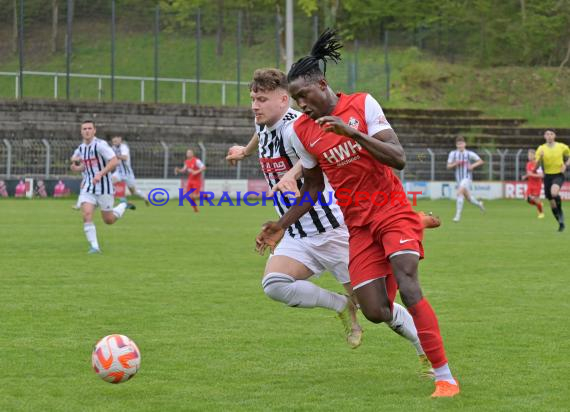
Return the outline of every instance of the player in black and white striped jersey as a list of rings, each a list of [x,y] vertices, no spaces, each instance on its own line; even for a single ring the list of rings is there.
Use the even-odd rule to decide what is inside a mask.
[[[307,279],[328,270],[343,285],[348,294],[352,296],[348,268],[348,233],[342,213],[334,198],[330,201],[333,192],[331,187],[326,183],[322,202],[287,229],[287,234],[274,250],[267,263],[262,281],[262,286],[266,295],[273,299],[294,307],[309,308],[320,307],[336,311],[343,322],[348,344],[354,348],[361,344],[362,330],[355,316],[355,306],[350,298],[319,287]],[[227,159],[235,163],[258,150],[260,163],[267,183],[272,190],[298,192],[302,185],[301,173],[302,166],[292,144],[292,126],[301,113],[289,107],[286,74],[276,69],[261,69],[255,71],[250,90],[257,131],[247,146],[235,146],[230,148]],[[397,333],[405,337],[415,346],[418,353],[423,353],[411,316],[403,306],[395,303],[393,319],[389,326]],[[281,217],[292,204],[279,194],[275,206],[277,212]]]
[[[456,139],[456,149],[449,153],[447,164],[447,169],[455,169],[455,175],[457,186],[456,213],[453,222],[460,222],[465,197],[471,203],[480,208],[481,211],[485,212],[483,202],[471,195],[473,175],[473,170],[477,167],[481,166],[484,162],[474,151],[466,150],[466,143],[464,137],[458,136]]]
[[[83,176],[80,192],[79,201],[83,216],[85,234],[90,246],[89,253],[100,253],[101,251],[98,243],[95,226],[93,222],[93,213],[96,207],[100,207],[103,220],[106,224],[113,224],[123,215],[127,207],[127,203],[121,203],[113,209],[114,197],[114,189],[110,174],[116,167],[119,161],[110,147],[105,141],[95,137],[96,130],[94,122],[86,119],[81,126],[81,134],[84,142],[76,149],[71,166],[71,171],[81,172]]]
[[[284,138],[283,135],[288,135],[290,128],[301,112],[289,109],[277,125],[270,126],[262,125],[256,125],[256,133],[258,137],[259,161],[266,180],[271,190],[279,182],[281,177],[297,163],[299,159],[288,138]],[[304,238],[327,232],[337,228],[344,224],[344,218],[334,198],[333,189],[327,183],[323,192],[323,198],[321,204],[311,210],[288,229],[289,236],[293,238]],[[276,211],[281,217],[291,206],[291,202],[288,197],[279,195],[275,204]],[[296,184],[299,189],[302,185],[302,180],[298,179]]]
[[[119,161],[118,165],[112,176],[113,183],[120,182],[125,182],[131,193],[137,196],[145,201],[146,206],[149,206],[150,204],[145,193],[136,187],[136,179],[131,164],[131,160],[130,149],[128,145],[124,143],[121,136],[114,136],[112,139],[112,147]]]

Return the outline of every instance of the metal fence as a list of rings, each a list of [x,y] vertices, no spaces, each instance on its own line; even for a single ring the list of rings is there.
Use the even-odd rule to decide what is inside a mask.
[[[174,168],[183,165],[187,149],[192,148],[207,166],[206,177],[218,179],[263,179],[256,156],[245,159],[236,166],[231,166],[224,160],[229,147],[227,143],[204,142],[191,147],[183,143],[168,143],[160,142],[129,142],[133,168],[138,178],[174,178]],[[76,146],[74,142],[50,139],[4,139],[0,145],[0,178],[28,177],[55,178],[72,174],[69,169],[69,160]],[[525,172],[527,149],[513,149],[496,150],[482,149],[477,151],[486,164],[474,170],[474,179],[479,180],[519,180]],[[446,168],[448,151],[431,149],[406,148],[407,165],[405,169],[399,173],[401,180],[431,181],[454,180],[454,172]]]
[[[13,0],[0,9],[0,98],[32,98],[103,101],[179,102],[214,105],[247,105],[247,81],[256,67],[273,67],[286,69],[284,23],[285,11],[279,1],[273,6],[259,7],[247,2],[199,2],[175,5],[171,2],[156,2],[64,0]],[[343,60],[326,74],[337,89],[346,91],[367,90],[389,101],[392,67],[405,67],[422,59],[425,51],[451,61],[461,41],[461,36],[454,36],[439,25],[429,28],[422,26],[412,30],[390,31],[380,23],[371,30],[360,31],[352,38],[344,38]],[[330,24],[317,9],[310,17],[301,8],[301,1],[294,4],[294,59],[308,53],[319,32]]]

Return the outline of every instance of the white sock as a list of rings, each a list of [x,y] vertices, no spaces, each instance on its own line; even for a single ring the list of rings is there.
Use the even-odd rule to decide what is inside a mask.
[[[136,189],[134,193],[140,198],[146,201],[147,199],[146,193],[139,189]]]
[[[92,247],[99,250],[99,246],[97,238],[95,225],[92,223],[84,223],[84,231],[87,239],[91,246]]]
[[[113,213],[117,219],[121,218],[126,210],[127,204],[123,202],[120,203],[120,204],[116,206],[113,210]]]
[[[348,297],[323,289],[309,281],[301,280],[297,280],[287,274],[281,273],[273,272],[266,275],[262,280],[262,286],[266,295],[275,300],[285,303],[290,306],[295,307],[308,308],[321,307],[340,312],[344,310],[348,302]]]
[[[451,373],[450,369],[447,363],[441,367],[437,368],[434,368],[434,373],[436,382],[437,381],[446,381],[452,384],[457,384]]]
[[[481,205],[480,201],[473,196],[471,195],[469,199],[470,203],[471,203],[476,206],[479,207],[481,207]]]
[[[388,325],[392,330],[409,341],[415,348],[418,355],[423,355],[425,353],[420,343],[416,328],[411,315],[403,306],[397,303],[393,303],[392,321]]]
[[[462,195],[458,195],[456,202],[456,212],[455,219],[460,219],[464,203],[464,196]]]
[[[76,204],[76,208],[79,208],[77,209],[81,208],[81,204],[79,199],[78,197]]]

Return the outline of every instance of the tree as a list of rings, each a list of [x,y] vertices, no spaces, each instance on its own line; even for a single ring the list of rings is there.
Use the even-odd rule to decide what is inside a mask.
[[[58,4],[58,0],[52,0],[52,24],[51,47],[51,52],[56,54],[57,48],[58,23],[59,11]]]
[[[217,0],[217,11],[218,21],[216,33],[216,52],[217,56],[223,56],[224,27],[224,0]]]

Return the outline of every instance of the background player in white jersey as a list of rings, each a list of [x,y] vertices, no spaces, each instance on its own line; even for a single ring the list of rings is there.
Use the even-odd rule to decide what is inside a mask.
[[[88,253],[100,253],[101,251],[98,243],[95,226],[93,222],[93,213],[96,207],[100,207],[103,220],[106,224],[113,224],[123,215],[127,207],[126,203],[122,203],[113,209],[114,197],[114,188],[109,174],[113,171],[119,162],[113,151],[106,142],[95,137],[96,129],[93,121],[87,120],[81,124],[81,133],[84,141],[77,149],[79,156],[79,161],[74,161],[71,166],[71,171],[82,172],[83,176],[79,199],[83,216],[85,234],[90,246]]]
[[[134,172],[131,165],[131,159],[130,150],[127,144],[124,143],[121,136],[114,136],[112,139],[112,147],[118,159],[119,163],[112,176],[113,183],[120,182],[125,182],[131,193],[144,200],[146,205],[149,206],[149,202],[145,193],[137,188]]]
[[[447,169],[455,169],[455,174],[457,186],[456,213],[453,222],[460,222],[465,197],[471,203],[476,206],[482,211],[485,212],[483,202],[471,195],[473,174],[474,169],[482,165],[485,162],[474,152],[466,149],[466,143],[464,137],[458,136],[456,139],[456,149],[449,153],[447,164]]]
[[[354,348],[360,345],[362,330],[356,319],[354,303],[347,297],[324,289],[306,280],[312,276],[328,270],[344,287],[349,295],[353,295],[348,272],[348,232],[339,206],[328,198],[332,195],[332,188],[327,184],[322,194],[324,199],[321,205],[314,206],[308,213],[287,229],[288,234],[269,257],[262,282],[262,286],[267,296],[290,306],[308,308],[321,307],[336,311],[345,325],[348,343]],[[235,146],[230,148],[227,160],[234,162],[252,154],[257,146],[259,150],[259,159],[266,180],[273,191],[297,191],[302,185],[302,179],[295,179],[300,176],[301,164],[291,142],[292,125],[301,113],[289,108],[286,75],[277,69],[261,69],[255,71],[250,90],[257,132],[247,146]],[[394,317],[389,326],[397,333],[411,341],[419,355],[424,355],[411,316],[403,306],[394,303]],[[281,217],[292,204],[283,196],[277,196],[276,210]]]

